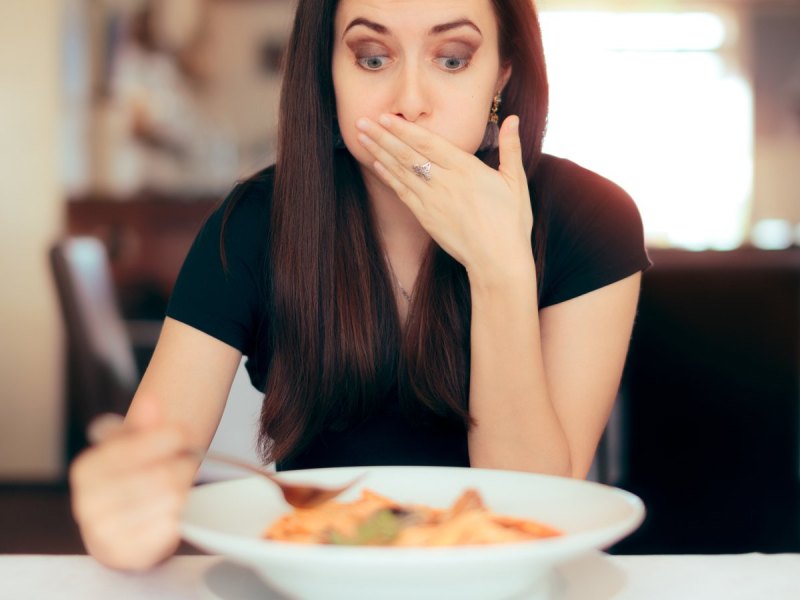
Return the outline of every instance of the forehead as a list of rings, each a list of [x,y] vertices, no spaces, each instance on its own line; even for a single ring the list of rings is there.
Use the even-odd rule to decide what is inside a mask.
[[[426,29],[434,25],[464,18],[472,21],[486,34],[491,34],[496,31],[496,20],[491,0],[340,0],[336,9],[335,28],[339,35],[354,18],[362,17],[384,25],[392,32],[408,29]]]

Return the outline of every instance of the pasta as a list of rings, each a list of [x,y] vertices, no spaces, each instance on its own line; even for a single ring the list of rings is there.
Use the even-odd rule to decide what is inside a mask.
[[[369,546],[428,547],[491,544],[527,541],[563,535],[557,529],[534,521],[495,515],[486,508],[479,493],[473,489],[468,489],[447,509],[438,509],[423,505],[402,505],[365,488],[359,499],[351,502],[330,501],[311,509],[297,509],[278,518],[264,533],[264,537],[271,540],[300,543]]]

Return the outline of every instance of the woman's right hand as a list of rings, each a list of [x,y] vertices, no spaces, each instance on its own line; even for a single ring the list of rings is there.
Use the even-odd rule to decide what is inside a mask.
[[[174,553],[180,542],[180,517],[198,465],[198,461],[185,451],[189,449],[187,436],[178,426],[164,422],[156,399],[138,397],[135,410],[129,412],[125,422],[106,430],[102,440],[79,455],[71,465],[69,474],[73,514],[78,524],[87,551],[103,564],[113,568],[138,571],[148,569]]]

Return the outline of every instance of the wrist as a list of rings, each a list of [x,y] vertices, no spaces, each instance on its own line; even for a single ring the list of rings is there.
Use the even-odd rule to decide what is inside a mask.
[[[503,260],[481,266],[473,266],[466,269],[472,293],[477,293],[501,291],[510,291],[516,289],[528,290],[532,286],[536,291],[536,268],[532,253],[528,253],[511,259]]]

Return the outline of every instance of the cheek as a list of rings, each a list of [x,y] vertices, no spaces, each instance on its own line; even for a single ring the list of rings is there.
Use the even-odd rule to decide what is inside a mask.
[[[488,121],[489,111],[485,109],[483,101],[472,98],[460,103],[461,108],[454,111],[447,111],[451,113],[450,118],[445,117],[442,127],[441,135],[465,152],[474,153],[480,145],[483,139]]]
[[[345,69],[338,69],[334,62],[333,76],[337,118],[341,135],[347,148],[361,163],[372,163],[372,157],[363,147],[357,139],[358,131],[355,126],[355,121],[359,118],[364,116],[376,120],[379,115],[374,113],[374,103],[364,92],[353,79],[342,73]]]
[[[362,164],[371,164],[375,160],[372,156],[362,145],[358,139],[359,130],[356,128],[355,123],[358,118],[366,117],[375,121],[379,118],[379,113],[373,114],[373,111],[369,110],[369,105],[365,103],[357,101],[347,102],[353,98],[337,98],[337,115],[340,131],[346,147],[355,158]]]

